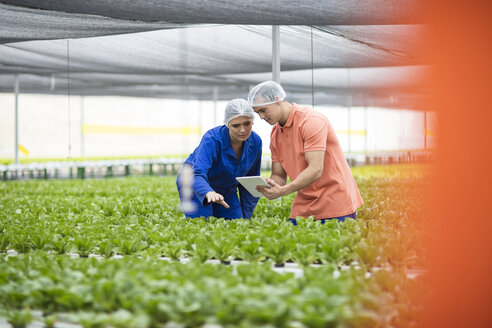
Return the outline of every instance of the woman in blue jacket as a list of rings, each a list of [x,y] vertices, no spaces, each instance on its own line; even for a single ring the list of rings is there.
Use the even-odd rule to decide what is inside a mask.
[[[199,145],[183,164],[192,166],[193,172],[193,177],[191,199],[192,206],[181,206],[187,218],[208,217],[212,216],[220,218],[232,219],[241,218],[250,218],[258,201],[257,197],[252,196],[244,187],[238,184],[236,177],[260,175],[262,148],[261,138],[252,129],[254,121],[254,112],[245,99],[235,99],[226,104],[224,125],[213,128],[206,132]],[[186,197],[183,186],[183,170],[178,174],[177,185],[182,205]],[[239,199],[237,194],[239,189]]]

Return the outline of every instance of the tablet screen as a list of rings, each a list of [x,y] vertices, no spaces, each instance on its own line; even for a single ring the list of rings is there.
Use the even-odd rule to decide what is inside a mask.
[[[244,177],[238,177],[236,178],[239,183],[244,186],[249,193],[255,197],[261,197],[264,195],[262,194],[256,190],[256,186],[263,186],[270,187],[270,186],[263,177],[259,176],[248,176]]]

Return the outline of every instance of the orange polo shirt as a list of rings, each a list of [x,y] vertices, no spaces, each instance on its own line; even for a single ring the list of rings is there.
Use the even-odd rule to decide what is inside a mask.
[[[314,216],[314,219],[321,219],[338,217],[354,213],[363,203],[359,190],[348,165],[333,128],[326,116],[310,108],[293,104],[293,108],[289,115],[288,120],[282,128],[278,123],[272,128],[270,148],[272,155],[272,162],[279,162],[292,181],[308,166],[304,154],[310,151],[325,151],[323,172],[320,179],[298,191],[292,204],[290,218]]]

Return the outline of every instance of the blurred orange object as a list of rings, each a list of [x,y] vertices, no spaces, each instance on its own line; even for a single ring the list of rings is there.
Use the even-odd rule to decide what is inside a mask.
[[[432,224],[430,247],[433,253],[429,265],[433,291],[428,308],[430,316],[427,321],[427,327],[492,327],[492,212],[489,208],[492,204],[492,64],[492,1],[434,1],[430,6],[428,13],[430,17],[430,34],[427,40],[427,54],[431,60],[434,74],[429,81],[433,96],[431,106],[438,114],[438,167],[430,216]]]

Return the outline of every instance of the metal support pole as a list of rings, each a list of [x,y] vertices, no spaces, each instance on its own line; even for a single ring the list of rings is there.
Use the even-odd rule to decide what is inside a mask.
[[[351,111],[352,107],[352,96],[350,95],[348,99],[348,132],[347,130],[348,136],[348,153],[350,154],[352,151],[351,143],[352,129]]]
[[[15,100],[15,149],[14,147],[15,158],[14,163],[17,164],[19,163],[18,152],[18,122],[18,104],[19,84],[19,77],[17,73],[15,76],[14,84]]]
[[[218,87],[216,86],[214,86],[213,91],[213,106],[214,110],[213,114],[214,126],[217,126],[217,110],[218,92]]]
[[[84,129],[84,96],[81,96],[80,99],[80,132],[81,152],[81,157],[84,157],[85,155],[85,148]]]
[[[351,93],[348,97],[347,102],[348,102],[347,106],[348,108],[347,112],[348,118],[347,125],[348,123],[347,134],[347,138],[348,142],[347,149],[349,155],[351,155],[351,150],[352,152],[351,145],[351,115],[352,99],[352,95]],[[350,77],[350,69],[346,69],[347,75],[347,87],[349,91],[350,89],[351,84]]]
[[[203,118],[202,111],[202,101],[198,101],[198,119],[199,133],[201,137],[202,135]]]
[[[364,144],[364,153],[367,154],[368,150],[368,118],[367,107],[364,107]]]
[[[280,30],[278,25],[272,25],[272,80],[278,83],[280,83]],[[277,202],[281,202],[282,197],[277,198]]]
[[[315,106],[314,87],[314,47],[313,30],[313,26],[311,26],[310,28],[311,44],[311,87],[312,105],[313,110]]]
[[[424,149],[427,150],[427,111],[424,111]]]
[[[278,83],[280,83],[280,33],[279,26],[277,25],[273,25],[272,28],[272,80]]]
[[[402,148],[401,143],[403,142],[401,141],[405,139],[405,132],[404,121],[405,123],[404,116],[404,112],[402,111],[400,111],[399,120],[400,129],[400,133],[398,145],[398,149],[396,150],[401,150]]]

